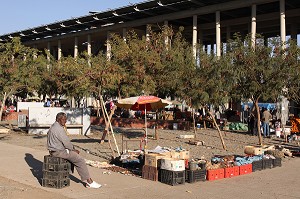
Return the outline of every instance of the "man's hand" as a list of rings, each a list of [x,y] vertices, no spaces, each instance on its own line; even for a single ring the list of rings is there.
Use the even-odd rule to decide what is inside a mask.
[[[78,150],[74,149],[73,151],[77,153],[78,155],[80,152]]]

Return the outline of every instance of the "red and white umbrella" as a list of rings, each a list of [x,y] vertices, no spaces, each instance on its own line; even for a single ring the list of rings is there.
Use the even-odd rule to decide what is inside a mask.
[[[136,110],[144,110],[146,109],[147,111],[156,110],[160,108],[163,108],[171,103],[172,102],[167,101],[155,96],[139,96],[135,97],[131,97],[118,100],[119,101],[115,104],[119,107],[127,109]]]
[[[116,106],[127,109],[136,110],[144,110],[145,112],[145,120],[146,142],[147,144],[147,120],[146,113],[147,111],[156,110],[160,108],[163,108],[168,105],[172,103],[168,101],[155,96],[138,96],[136,97],[132,97],[121,99],[117,101]]]

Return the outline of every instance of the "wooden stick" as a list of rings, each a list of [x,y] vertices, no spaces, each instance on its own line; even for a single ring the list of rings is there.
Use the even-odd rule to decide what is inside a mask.
[[[113,115],[116,108],[116,106],[114,106],[110,113],[109,118],[107,119],[105,119],[105,125],[106,123],[105,128],[105,129],[103,133],[103,135],[101,139],[101,142],[104,142],[106,135],[109,130],[109,122],[107,121],[111,121],[112,115]],[[103,112],[104,113],[104,109]],[[106,114],[102,114],[104,115]]]
[[[110,133],[108,133],[108,141],[110,148],[111,149],[113,158],[115,159],[115,153],[111,143]],[[105,128],[104,132],[103,133],[103,134],[102,138],[100,142],[101,144],[103,140],[103,143],[106,136],[108,128],[109,127]],[[108,127],[107,123],[108,124],[106,117],[104,113],[104,109],[102,105],[101,104],[101,108],[103,115],[103,117],[105,121],[105,123]]]
[[[215,118],[214,118],[212,113],[210,112],[208,113],[211,115],[213,122],[217,129],[219,134],[220,140],[221,138],[222,145],[224,150],[226,150],[226,145],[225,145],[223,137],[219,128],[215,120]]]
[[[118,154],[118,156],[120,156],[120,152],[118,147],[116,139],[114,135],[112,126],[110,120],[108,120],[109,125],[111,130],[112,138],[113,136],[114,141]],[[103,98],[101,95],[100,97],[102,104],[103,106],[104,104]],[[105,108],[104,111],[107,118],[109,118],[108,114]]]

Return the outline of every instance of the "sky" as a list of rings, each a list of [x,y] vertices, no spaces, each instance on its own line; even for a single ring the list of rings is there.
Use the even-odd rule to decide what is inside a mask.
[[[131,4],[140,3],[147,0],[2,0],[0,8],[0,35],[6,34],[27,29],[64,20],[70,19],[74,17],[78,17],[88,15],[90,11],[96,11],[101,12],[106,11],[110,9],[116,9],[120,7],[127,6]]]

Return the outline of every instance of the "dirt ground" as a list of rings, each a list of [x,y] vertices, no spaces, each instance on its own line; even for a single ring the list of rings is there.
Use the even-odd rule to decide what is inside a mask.
[[[194,131],[165,130],[159,129],[159,140],[148,138],[148,149],[153,149],[157,146],[175,148],[179,147],[190,151],[191,158],[205,158],[208,160],[215,155],[244,155],[244,146],[249,145],[256,145],[258,142],[258,137],[241,132],[226,132],[222,131],[223,136],[227,150],[224,150],[221,143],[218,132],[214,129],[198,129],[196,136],[198,141],[202,141],[203,145],[198,146],[189,144],[189,139],[180,139],[179,135],[193,135]],[[109,162],[112,156],[112,152],[108,142],[99,143],[102,135],[102,129],[95,126],[92,129],[92,133],[90,136],[76,135],[69,135],[72,142],[80,152],[82,156],[88,160],[93,160],[101,162]],[[35,188],[4,178],[0,176],[0,198],[6,199],[17,198],[23,199],[40,198],[64,198],[66,197],[52,193],[51,193],[41,189]],[[28,147],[41,150],[46,150],[46,135],[29,135],[26,133],[19,131],[10,131],[10,134],[0,134],[0,141],[16,145]],[[120,151],[122,151],[122,134],[124,135],[124,139],[128,139],[138,137],[143,135],[144,131],[131,129],[115,128],[114,133]],[[264,144],[270,144],[280,145],[293,150],[298,150],[300,149],[297,142],[285,143],[283,139],[275,138],[276,139],[264,138]],[[128,142],[127,149],[132,150],[140,148],[140,142]],[[154,129],[148,129],[148,135],[154,135]],[[287,161],[291,158],[286,158],[282,161]],[[114,145],[115,153],[117,151]],[[124,143],[123,148],[125,150],[125,145]]]

